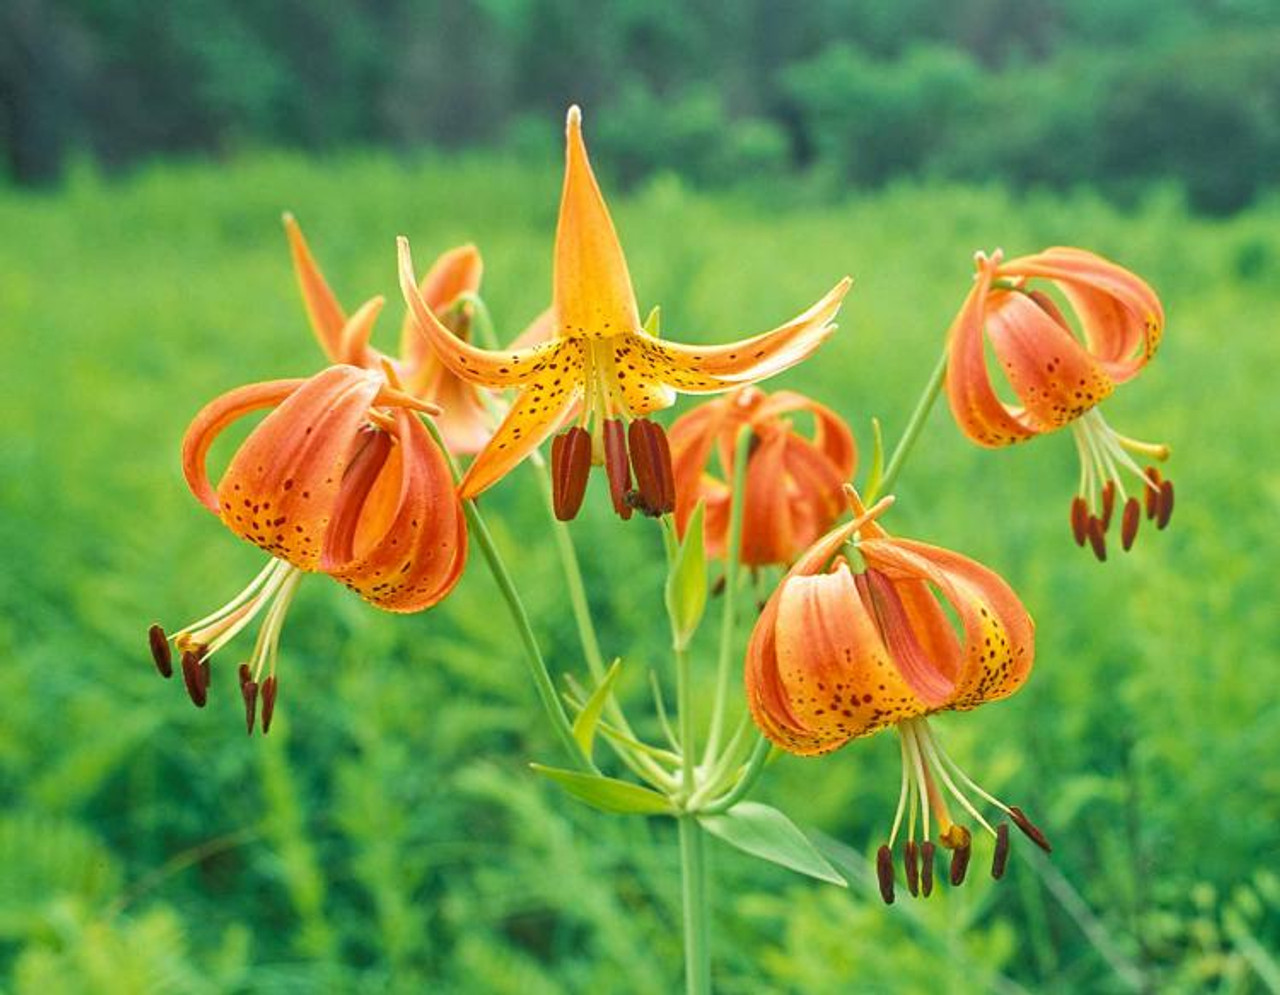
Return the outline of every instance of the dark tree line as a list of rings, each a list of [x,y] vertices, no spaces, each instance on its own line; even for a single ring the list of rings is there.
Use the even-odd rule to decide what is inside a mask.
[[[600,0],[224,0],[5,0],[0,7],[0,159],[9,178],[22,184],[56,180],[69,156],[89,154],[108,168],[166,152],[225,155],[256,145],[327,149],[356,144],[454,146],[555,140],[545,121],[574,99],[590,106],[598,154],[626,180],[667,168],[706,184],[804,167],[835,189],[875,186],[901,176],[934,176],[1062,186],[1089,182],[1121,194],[1156,180],[1181,182],[1198,208],[1219,211],[1238,209],[1280,178],[1280,4],[1269,0],[813,0],[798,4],[773,0]]]

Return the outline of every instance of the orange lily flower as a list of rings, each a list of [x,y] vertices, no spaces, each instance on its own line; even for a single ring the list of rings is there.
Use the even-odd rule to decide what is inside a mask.
[[[784,391],[768,394],[755,387],[747,387],[700,405],[675,420],[669,432],[676,489],[676,524],[681,536],[699,500],[705,507],[704,534],[707,554],[723,558],[727,549],[736,441],[741,428],[749,426],[753,435],[745,478],[740,561],[747,566],[790,563],[832,525],[846,507],[842,488],[856,470],[857,450],[852,431],[834,411],[799,393]],[[801,433],[789,417],[798,414],[812,416],[812,435]],[[718,478],[707,469],[714,452],[724,475]]]
[[[948,797],[997,840],[992,876],[1002,876],[1008,851],[1008,826],[992,827],[963,789],[1007,814],[1021,830],[1047,850],[1047,840],[1016,806],[1007,806],[977,786],[941,748],[928,725],[927,716],[944,710],[968,710],[1015,693],[1032,670],[1035,626],[1016,595],[996,573],[959,554],[916,541],[891,537],[875,520],[893,501],[886,497],[868,512],[850,486],[847,491],[855,519],[823,536],[792,567],[766,605],[752,633],[744,672],[748,702],[755,723],[775,745],[800,756],[820,755],[891,726],[898,730],[902,749],[902,789],[888,843],[879,849],[877,867],[883,899],[893,901],[894,877],[892,850],[909,809],[904,861],[910,893],[931,893],[936,845],[952,850],[951,882],[962,883],[970,860],[969,829],[952,818]],[[922,844],[916,843],[916,814],[921,816]]]
[[[286,213],[284,220],[296,276],[313,332],[328,361],[380,371],[389,362],[407,392],[439,405],[443,410],[436,422],[447,447],[455,455],[473,455],[481,450],[493,434],[493,421],[477,389],[451,373],[442,365],[407,313],[401,324],[399,357],[390,357],[369,345],[374,326],[385,302],[381,296],[373,297],[350,315],[345,312],[317,264],[295,219]],[[455,335],[464,340],[469,338],[473,314],[466,298],[478,292],[483,269],[480,253],[473,245],[450,249],[435,260],[419,285],[419,294]],[[545,323],[536,324],[516,341],[519,346],[546,338]]]
[[[670,512],[675,506],[669,445],[661,428],[645,416],[674,404],[675,392],[714,393],[751,383],[783,371],[811,354],[834,329],[833,319],[851,283],[846,277],[806,312],[773,331],[723,346],[691,346],[660,340],[642,325],[628,268],[611,218],[590,165],[582,135],[580,110],[575,106],[568,111],[566,168],[554,253],[553,308],[555,339],[533,348],[492,351],[475,348],[450,332],[418,290],[407,240],[400,239],[401,286],[420,329],[447,369],[467,381],[493,388],[520,387],[519,395],[494,437],[469,468],[460,486],[464,499],[480,494],[531,453],[578,408],[577,424],[559,437],[552,451],[552,472],[557,514],[563,519],[573,518],[580,506],[591,465],[606,465],[614,508],[625,519],[635,506],[652,515]]]
[[[393,612],[417,612],[440,601],[460,579],[468,548],[465,521],[447,460],[418,416],[439,410],[403,391],[393,375],[337,364],[310,378],[257,383],[229,391],[203,408],[190,425],[183,442],[183,471],[193,494],[233,532],[270,553],[272,560],[240,594],[209,616],[184,628],[169,640],[157,625],[149,634],[154,659],[164,677],[172,675],[171,640],[179,651],[187,689],[196,705],[204,706],[210,676],[209,657],[266,611],[251,659],[239,667],[249,732],[253,731],[257,701],[261,691],[263,732],[270,727],[277,687],[275,672],[279,634],[302,573],[322,572],[347,585],[376,607]],[[266,408],[274,408],[238,448],[215,491],[204,466],[208,451],[220,433],[244,415]]]
[[[1121,542],[1127,552],[1135,539],[1144,504],[1146,516],[1163,530],[1173,511],[1173,486],[1154,466],[1140,467],[1135,457],[1163,461],[1169,456],[1168,446],[1135,440],[1113,431],[1097,407],[1119,385],[1133,378],[1155,354],[1164,330],[1164,313],[1158,297],[1140,277],[1099,256],[1079,249],[1058,247],[1005,263],[999,250],[991,256],[976,254],[977,278],[949,332],[947,390],[953,414],[964,435],[987,448],[1005,446],[1071,425],[1081,460],[1080,484],[1071,506],[1071,527],[1078,546],[1088,542],[1099,560],[1106,560],[1106,536],[1118,498],[1122,505]],[[996,396],[984,352],[984,338],[989,341],[1019,405],[1010,405]],[[1049,295],[1031,286],[1033,279],[1046,281],[1062,293],[1082,332],[1077,337],[1066,315]],[[1138,490],[1130,497],[1121,476],[1127,471],[1138,479]]]

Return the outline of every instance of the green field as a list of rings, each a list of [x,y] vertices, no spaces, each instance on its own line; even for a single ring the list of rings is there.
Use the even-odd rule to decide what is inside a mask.
[[[16,992],[673,992],[680,973],[678,860],[670,821],[607,817],[580,807],[528,773],[528,760],[559,761],[493,586],[477,556],[454,596],[422,616],[384,616],[322,578],[305,583],[284,635],[279,721],[268,738],[247,739],[227,654],[203,713],[156,675],[145,646],[149,622],[177,627],[229,599],[262,560],[189,497],[176,458],[185,423],[208,398],[245,381],[311,374],[320,364],[294,286],[278,216],[292,209],[345,304],[388,295],[380,342],[391,347],[399,320],[393,236],[409,234],[421,267],[437,250],[473,239],[487,258],[486,298],[506,338],[547,304],[559,174],[479,157],[425,162],[354,156],[328,161],[261,156],[229,165],[155,167],[113,183],[83,171],[56,196],[0,191],[0,405],[0,653],[0,988]],[[901,187],[835,204],[812,202],[801,185],[707,195],[661,178],[612,201],[643,309],[661,303],[664,335],[688,341],[725,339],[769,328],[807,306],[847,271],[856,279],[838,333],[816,360],[780,378],[844,413],[868,454],[872,415],[896,439],[969,283],[973,250],[1001,246],[1014,255],[1065,242],[1097,250],[1143,274],[1163,296],[1169,324],[1161,356],[1105,406],[1120,431],[1171,443],[1179,504],[1171,528],[1102,566],[1071,544],[1066,517],[1076,478],[1075,449],[1066,435],[991,454],[965,443],[941,406],[899,483],[890,529],[969,553],[1007,576],[1038,620],[1038,670],[1012,700],[936,722],[952,751],[985,784],[1034,813],[1056,843],[1052,861],[1017,859],[999,886],[977,873],[963,889],[885,909],[871,889],[826,887],[712,844],[718,992],[957,991],[1280,991],[1280,873],[1274,870],[1280,809],[1276,524],[1280,519],[1280,473],[1269,457],[1279,425],[1280,200],[1223,222],[1192,218],[1170,194],[1122,211],[1088,195],[1011,197],[1000,189]],[[597,483],[575,528],[607,654],[625,657],[624,696],[644,715],[650,666],[667,681],[660,535],[647,522],[614,520]],[[883,735],[819,760],[782,759],[764,775],[759,796],[863,854],[885,835],[899,788],[897,745]],[[583,670],[532,471],[521,469],[482,502],[526,596],[554,672]],[[713,640],[698,643],[709,677]]]

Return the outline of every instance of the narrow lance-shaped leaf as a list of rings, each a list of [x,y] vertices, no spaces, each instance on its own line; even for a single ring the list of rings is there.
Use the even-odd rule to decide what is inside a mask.
[[[814,878],[844,887],[848,882],[804,834],[784,813],[770,806],[753,802],[742,802],[723,814],[698,816],[703,828],[741,851]]]
[[[622,814],[669,814],[672,810],[668,799],[657,792],[631,783],[608,777],[531,764],[531,768],[537,773],[554,781],[574,797],[593,807],[606,812]]]
[[[613,686],[620,672],[621,658],[615,658],[608,670],[574,721],[573,726],[573,733],[584,755],[588,757],[592,755],[595,735],[602,713],[612,691]]]
[[[677,650],[683,650],[688,644],[699,624],[705,609],[707,594],[705,552],[703,540],[704,505],[700,502],[690,518],[683,541],[678,550],[668,576],[665,595],[666,604],[671,623],[674,645]]]

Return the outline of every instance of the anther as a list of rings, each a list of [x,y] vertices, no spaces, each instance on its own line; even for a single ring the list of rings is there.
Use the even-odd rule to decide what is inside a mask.
[[[638,491],[648,514],[656,516],[674,511],[675,505],[674,475],[669,444],[664,431],[661,426],[649,419],[635,419],[628,428],[628,438]]]
[[[971,857],[971,842],[967,841],[952,852],[949,881],[952,886],[958,886],[962,884],[965,878]]]
[[[268,733],[272,720],[278,687],[275,675],[270,675],[261,683],[260,691],[262,702],[262,731],[264,735]]]
[[[713,583],[710,593],[712,597],[718,597],[723,594],[727,586],[727,578],[725,574],[721,574]]]
[[[935,844],[930,841],[925,841],[921,847],[921,855],[922,863],[920,881],[920,889],[922,897],[928,898],[931,894],[933,889],[934,876]]]
[[[631,517],[633,510],[626,500],[627,493],[631,488],[631,474],[624,427],[621,420],[616,418],[604,420],[603,431],[605,463],[613,506],[616,513],[625,520]]]
[[[577,514],[582,504],[591,465],[591,438],[587,430],[576,425],[555,438],[552,445],[552,476],[553,502],[556,518],[561,521],[571,521]]]
[[[907,885],[910,894],[915,898],[919,893],[919,848],[914,840],[909,840],[904,843],[904,867]]]
[[[171,678],[173,673],[171,648],[163,628],[158,624],[152,624],[148,631],[149,644],[153,660],[160,674],[165,678]]]
[[[1010,842],[1008,826],[1007,822],[1001,822],[996,828],[996,841],[991,871],[992,878],[998,880],[1003,877],[1007,864]]]
[[[1155,519],[1159,511],[1162,477],[1157,467],[1151,466],[1146,469],[1145,474],[1147,485],[1144,489],[1145,495],[1145,511],[1147,519]]]
[[[1141,510],[1137,498],[1131,496],[1125,504],[1122,520],[1121,537],[1123,551],[1129,551],[1134,541],[1141,518]]]
[[[207,701],[208,679],[209,674],[208,663],[202,659],[203,650],[184,651],[181,656],[181,663],[185,685],[191,699],[196,706],[203,708]]]
[[[246,727],[248,735],[252,735],[256,717],[257,700],[259,693],[259,684],[247,676],[247,667],[242,663],[242,672],[241,691],[245,706],[246,714]]]
[[[1172,481],[1165,480],[1160,484],[1159,504],[1157,512],[1157,528],[1162,530],[1168,525],[1174,506],[1174,491]]]
[[[1070,517],[1072,533],[1077,545],[1083,547],[1088,537],[1089,518],[1086,503],[1083,497],[1077,495],[1072,502]]]
[[[1094,553],[1099,562],[1106,562],[1105,528],[1101,519],[1095,516],[1089,520],[1088,539]]]
[[[885,905],[892,905],[895,899],[894,882],[894,872],[892,852],[887,845],[881,845],[877,851],[876,860],[876,869],[880,893]]]
[[[1046,852],[1052,852],[1052,846],[1039,828],[1034,825],[1021,809],[1016,806],[1010,806],[1008,811],[1016,826],[1039,847]]]
[[[1102,502],[1101,527],[1103,532],[1108,530],[1111,522],[1114,509],[1116,493],[1116,486],[1114,480],[1108,480],[1102,491]]]

